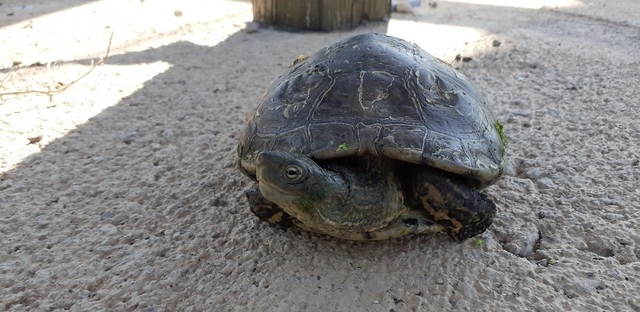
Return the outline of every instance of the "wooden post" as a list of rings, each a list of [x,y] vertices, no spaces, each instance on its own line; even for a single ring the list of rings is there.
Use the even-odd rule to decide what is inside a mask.
[[[377,21],[389,17],[391,9],[391,0],[252,0],[253,7],[254,21],[267,24],[302,29],[325,31],[354,28],[365,20]]]

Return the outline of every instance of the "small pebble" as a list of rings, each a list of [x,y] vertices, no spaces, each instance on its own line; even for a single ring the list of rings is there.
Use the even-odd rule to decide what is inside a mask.
[[[527,170],[526,171],[524,174],[525,177],[532,180],[540,178],[543,174],[543,172],[541,168],[535,167]]]
[[[128,144],[132,143],[135,139],[136,135],[135,133],[129,133],[122,138],[122,142],[126,143],[124,144]]]
[[[258,32],[260,28],[260,24],[254,21],[250,22],[247,22],[245,26],[244,31],[247,33],[254,33]]]
[[[116,226],[111,224],[103,224],[99,229],[103,234],[110,235],[114,235],[118,233],[118,230]]]
[[[43,137],[42,135],[37,135],[39,136],[30,137],[28,138],[29,142],[27,145],[32,144],[33,144],[37,143],[41,141]]]
[[[395,12],[397,12],[403,14],[409,14],[413,12],[411,5],[408,1],[400,1],[395,7]]]
[[[537,186],[541,189],[550,189],[555,187],[555,184],[551,179],[547,178],[539,178],[541,179],[537,180]]]

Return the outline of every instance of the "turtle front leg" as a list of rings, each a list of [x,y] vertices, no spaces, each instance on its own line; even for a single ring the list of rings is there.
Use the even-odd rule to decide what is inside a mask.
[[[259,218],[272,224],[288,228],[293,225],[293,218],[283,210],[279,206],[265,198],[258,189],[258,185],[256,184],[246,191],[247,200],[248,200],[251,212]]]
[[[304,223],[293,221],[294,224],[303,230],[309,232],[332,236],[337,238],[357,241],[384,240],[398,238],[410,235],[426,233],[436,233],[441,232],[446,229],[442,225],[435,223],[428,215],[412,214],[403,214],[384,227],[370,232],[354,232],[328,229],[324,230],[308,227]]]
[[[457,242],[483,233],[491,225],[497,209],[493,201],[486,195],[464,181],[439,170],[431,169],[426,169],[416,174],[414,190],[423,206],[431,216],[435,222],[445,227],[445,231]]]
[[[348,239],[357,240],[383,240],[403,237],[409,235],[428,233],[437,233],[446,229],[441,225],[436,223],[427,216],[406,214],[401,216],[394,220],[386,226],[373,232],[355,233]]]

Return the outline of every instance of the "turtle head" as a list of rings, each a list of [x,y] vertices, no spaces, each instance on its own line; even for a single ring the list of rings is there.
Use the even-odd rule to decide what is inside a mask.
[[[323,228],[328,226],[329,220],[336,209],[343,207],[348,191],[347,182],[338,174],[321,167],[311,159],[305,156],[281,151],[265,151],[260,153],[256,159],[256,174],[260,191],[265,198],[275,203],[286,212],[309,226]]]

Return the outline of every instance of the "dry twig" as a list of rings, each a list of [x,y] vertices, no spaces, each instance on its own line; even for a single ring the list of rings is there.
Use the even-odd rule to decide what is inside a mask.
[[[49,96],[51,101],[53,96],[62,92],[66,90],[73,85],[87,76],[98,66],[104,64],[109,55],[113,37],[113,32],[109,39],[108,45],[104,56],[101,60],[93,64],[91,68],[81,76],[69,83],[58,89],[51,90],[51,87],[47,86],[47,90],[21,90],[9,92],[0,92],[0,99],[4,96],[20,95],[27,94],[41,94]],[[0,82],[0,88],[6,82],[15,71],[11,70]]]

